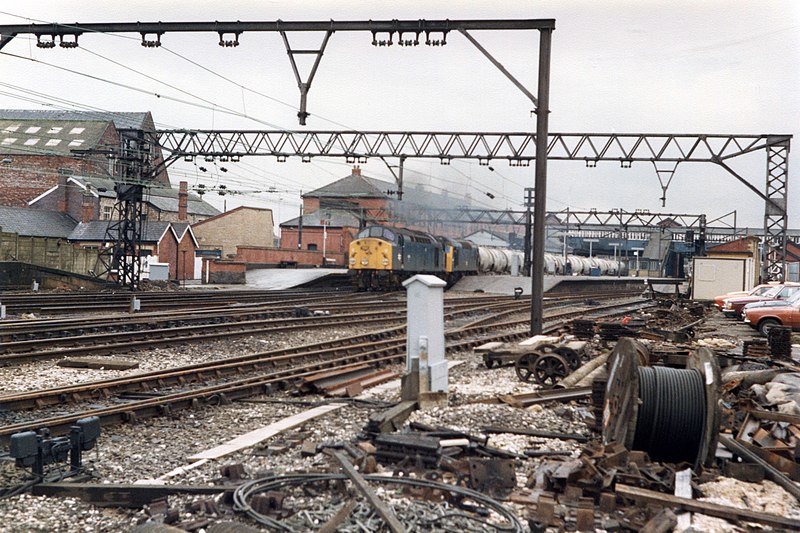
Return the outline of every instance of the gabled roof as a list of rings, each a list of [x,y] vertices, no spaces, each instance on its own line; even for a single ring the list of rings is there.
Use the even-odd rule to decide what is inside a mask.
[[[327,227],[342,227],[360,228],[360,223],[359,218],[347,211],[326,209],[324,210],[307,213],[302,216],[302,222],[304,227],[322,227],[321,221],[324,220],[328,221]],[[298,227],[301,217],[296,217],[280,224],[280,228],[287,227]]]
[[[397,188],[395,184],[367,177],[358,173],[354,173],[350,175],[305,194],[303,197],[317,198],[332,197],[377,198],[389,198],[387,191],[394,190]]]
[[[184,237],[187,233],[193,241],[195,247],[199,246],[196,238],[190,224],[187,222],[171,222],[172,229],[175,234],[178,241],[180,242]]]
[[[114,128],[111,122],[79,120],[69,121],[8,119],[0,118],[0,154],[9,155],[73,155],[73,150],[85,150],[99,147],[101,139],[108,128]]]
[[[5,232],[13,232],[22,236],[67,238],[76,226],[76,221],[64,213],[34,209],[9,207],[0,206],[0,228]]]
[[[92,242],[103,242],[107,241],[106,234],[109,225],[115,221],[104,220],[98,221],[82,222],[77,225],[69,236],[69,240],[73,241]],[[154,244],[159,243],[168,231],[173,231],[170,227],[171,222],[163,221],[146,221],[142,233],[142,242]]]
[[[397,201],[395,195],[398,188],[395,183],[381,180],[363,175],[359,169],[354,169],[350,175],[303,195],[303,198],[350,198],[354,199],[373,198],[379,198]],[[403,200],[396,205],[407,204],[439,208],[455,208],[471,204],[470,200],[462,197],[441,194],[425,189],[420,186],[405,186],[403,194]]]
[[[152,119],[147,112],[116,112],[94,111],[60,110],[34,110],[0,109],[0,119],[20,120],[55,121],[89,121],[114,122],[116,129],[152,129]]]

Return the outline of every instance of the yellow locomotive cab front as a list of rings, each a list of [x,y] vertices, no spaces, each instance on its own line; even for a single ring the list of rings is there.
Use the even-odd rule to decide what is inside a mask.
[[[382,239],[366,237],[368,238],[357,239],[351,242],[349,256],[349,268],[356,270],[393,270],[392,251],[392,244]]]

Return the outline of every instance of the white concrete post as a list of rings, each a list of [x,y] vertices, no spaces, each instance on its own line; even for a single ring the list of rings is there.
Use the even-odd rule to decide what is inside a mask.
[[[520,257],[516,254],[512,255],[510,269],[511,276],[519,276],[521,268],[520,261]]]
[[[428,379],[425,384],[420,383],[420,390],[426,389],[431,392],[448,392],[447,363],[445,356],[443,303],[443,292],[446,282],[433,275],[416,275],[403,283],[407,290],[407,370],[411,372],[413,359],[419,359],[420,379],[425,373],[422,369],[424,364],[427,368]]]
[[[32,291],[36,292],[37,291],[39,290],[39,283],[35,280],[33,280],[32,285]]]
[[[0,319],[5,319],[6,317],[6,306],[1,304],[0,305]]]

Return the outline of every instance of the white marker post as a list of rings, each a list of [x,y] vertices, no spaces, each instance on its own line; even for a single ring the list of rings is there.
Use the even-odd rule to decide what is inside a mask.
[[[417,368],[419,373],[419,391],[429,393],[448,393],[448,374],[445,352],[443,305],[443,290],[447,283],[433,275],[416,275],[403,283],[407,290],[407,372],[411,373]]]

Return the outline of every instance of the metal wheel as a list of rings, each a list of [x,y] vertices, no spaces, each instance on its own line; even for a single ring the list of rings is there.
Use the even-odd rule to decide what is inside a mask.
[[[542,354],[533,362],[533,375],[536,382],[545,387],[552,387],[571,372],[569,365],[565,359],[559,355],[553,354]]]
[[[566,346],[560,346],[555,349],[555,354],[560,356],[564,358],[568,364],[570,369],[574,371],[580,366],[581,360],[579,354],[573,349]]]
[[[522,355],[515,361],[515,370],[517,375],[521,381],[530,382],[532,378],[534,370],[534,365],[535,361],[541,354],[534,352]]]

